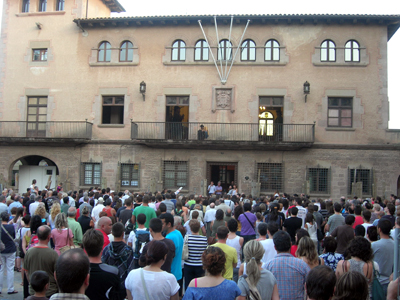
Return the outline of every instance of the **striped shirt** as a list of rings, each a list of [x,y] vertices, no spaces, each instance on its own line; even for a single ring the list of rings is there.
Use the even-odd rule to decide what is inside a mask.
[[[192,234],[188,235],[188,244],[189,254],[188,259],[183,262],[187,265],[192,266],[202,266],[203,264],[201,258],[202,255],[204,251],[207,247],[207,238],[206,236],[194,235],[190,235]]]

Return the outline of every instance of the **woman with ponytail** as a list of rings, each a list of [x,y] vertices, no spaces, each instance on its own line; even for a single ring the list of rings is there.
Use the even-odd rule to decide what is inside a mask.
[[[264,249],[260,242],[253,240],[247,243],[244,248],[244,252],[245,266],[244,275],[241,276],[238,281],[238,286],[241,291],[241,295],[236,299],[241,300],[245,300],[247,296],[253,295],[252,299],[275,300],[279,300],[279,294],[276,280],[274,276],[271,272],[261,268],[262,265],[261,260],[264,254]]]
[[[240,294],[240,290],[234,281],[228,280],[223,277],[222,274],[224,272],[226,259],[223,250],[218,247],[210,246],[203,252],[202,257],[203,267],[205,270],[205,276],[191,280],[188,288],[186,291],[182,300],[207,299],[230,300],[235,300]]]
[[[175,277],[175,276],[162,270],[161,267],[164,263],[166,259],[168,251],[168,248],[165,243],[157,240],[154,240],[147,244],[147,251],[145,256],[146,260],[146,267],[133,270],[129,273],[125,281],[125,285],[127,292],[127,298],[130,300],[136,299],[145,300],[153,299],[168,300],[178,300],[179,298],[178,294],[179,286]]]

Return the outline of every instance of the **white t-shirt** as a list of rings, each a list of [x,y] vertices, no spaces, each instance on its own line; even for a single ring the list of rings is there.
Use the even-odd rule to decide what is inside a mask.
[[[171,274],[164,271],[160,272],[154,272],[145,270],[141,268],[130,271],[125,281],[125,285],[126,289],[130,291],[133,299],[141,300],[146,299],[145,293],[141,276],[141,272],[143,272],[144,282],[148,293],[149,299],[165,300],[169,300],[171,296],[175,295],[179,290],[179,286],[176,279],[174,275]]]
[[[94,217],[96,222],[101,218],[99,216],[100,212],[106,207],[102,204],[99,204],[95,206],[92,210],[91,217]]]
[[[367,238],[367,231],[368,227],[373,226],[373,224],[369,223],[362,223],[364,224],[360,224],[365,228],[365,236],[363,237]]]
[[[134,230],[132,230],[129,235],[127,242],[128,244],[131,243],[132,243],[132,244],[131,248],[132,246],[133,251],[135,251],[136,241],[136,236]],[[145,231],[148,229],[144,228],[137,228],[137,231]],[[150,241],[152,241],[152,238],[153,240],[151,233],[150,235]]]
[[[306,215],[307,212],[305,208],[301,206],[295,206],[298,208],[298,212],[297,217],[302,219],[302,228],[304,228]]]
[[[266,263],[273,259],[277,254],[276,249],[275,251],[273,240],[271,239],[261,240],[260,242],[264,248],[265,252],[263,257],[261,260],[262,263]]]

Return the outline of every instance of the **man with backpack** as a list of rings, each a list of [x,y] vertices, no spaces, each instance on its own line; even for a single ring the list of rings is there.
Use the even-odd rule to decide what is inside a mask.
[[[146,219],[146,215],[142,213],[138,215],[136,220],[138,224],[138,227],[130,232],[128,239],[128,246],[131,246],[133,250],[134,254],[134,269],[139,268],[139,264],[138,262],[140,255],[142,252],[143,248],[148,242],[152,240],[149,229],[145,227]]]
[[[134,267],[134,262],[133,258],[134,256],[133,249],[127,245],[124,241],[124,227],[122,223],[118,222],[113,225],[112,229],[112,233],[114,237],[114,241],[104,248],[101,259],[103,263],[117,267],[119,272],[120,282],[120,299],[125,299],[126,297],[125,280],[128,274]],[[128,197],[127,201],[130,199]]]

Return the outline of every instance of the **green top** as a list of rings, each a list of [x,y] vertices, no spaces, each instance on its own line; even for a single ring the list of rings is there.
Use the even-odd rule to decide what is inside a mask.
[[[134,209],[133,214],[135,216],[136,224],[136,229],[139,226],[137,222],[137,216],[142,213],[146,215],[146,219],[145,226],[147,228],[149,228],[149,223],[152,218],[156,218],[157,217],[155,212],[153,208],[146,206],[142,206],[139,206]]]
[[[75,219],[68,217],[68,226],[71,230],[74,236],[73,239],[74,245],[79,246],[79,244],[82,244],[82,236],[83,236],[82,232],[82,228],[81,226]]]

